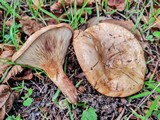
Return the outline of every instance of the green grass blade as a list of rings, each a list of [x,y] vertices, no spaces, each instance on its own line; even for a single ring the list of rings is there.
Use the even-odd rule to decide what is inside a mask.
[[[2,77],[0,80],[0,82],[1,84],[7,75],[12,66],[11,66],[7,68]]]
[[[99,7],[97,2],[95,2],[96,4],[96,10],[98,22],[99,22],[100,18],[99,8],[97,7]]]
[[[39,10],[46,14],[54,19],[59,23],[60,23],[59,18],[58,18],[54,15],[51,13],[40,7],[38,7]]]
[[[79,22],[79,18],[80,19],[82,14],[84,10],[84,9],[89,1],[90,0],[86,0],[83,5],[81,9],[80,8],[80,12],[77,19]]]
[[[144,117],[140,115],[135,111],[132,109],[131,108],[132,112],[132,115],[133,113],[136,117],[142,119],[140,120],[144,120]]]
[[[74,120],[73,114],[72,113],[70,105],[66,99],[66,101],[67,107],[69,112],[70,118],[70,120]]]
[[[152,113],[153,111],[157,106],[158,102],[160,99],[160,97],[157,97],[153,102],[151,106],[150,107],[150,108],[146,114],[145,116],[145,120],[147,120]]]
[[[152,92],[144,92],[130,97],[128,98],[132,99],[135,99],[143,97],[148,95]]]

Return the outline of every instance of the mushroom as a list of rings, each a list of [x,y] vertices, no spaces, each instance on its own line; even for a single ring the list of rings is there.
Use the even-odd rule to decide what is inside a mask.
[[[50,25],[46,27],[44,27],[38,31],[31,35],[18,52],[13,55],[12,60],[19,64],[23,64],[43,69],[48,75],[49,77],[58,87],[67,98],[70,103],[72,103],[76,104],[77,102],[77,93],[76,89],[72,83],[71,83],[66,75],[63,70],[63,65],[65,56],[72,37],[73,33],[69,25],[62,23],[63,24],[54,25]]]
[[[100,23],[100,24],[93,26],[89,28],[84,31],[77,30],[74,34],[73,44],[76,56],[81,67],[85,74],[87,79],[92,86],[94,88],[99,92],[107,96],[116,97],[125,97],[133,94],[139,91],[142,87],[144,83],[144,78],[146,66],[145,63],[144,54],[142,49],[138,41],[131,32],[130,32],[126,29],[118,25],[117,25],[110,23]]]

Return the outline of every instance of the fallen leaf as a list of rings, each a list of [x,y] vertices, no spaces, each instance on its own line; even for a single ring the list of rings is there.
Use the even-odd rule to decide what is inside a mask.
[[[108,0],[108,5],[114,7],[119,11],[123,11],[125,8],[125,0]]]
[[[63,11],[62,10],[63,6],[62,2],[63,4],[63,0],[59,0],[58,3],[53,4],[50,8],[50,10],[54,13],[62,13]],[[73,5],[75,1],[76,1],[76,5],[78,6],[82,6],[86,0],[68,0],[64,0],[64,5],[66,6]],[[87,5],[91,5],[96,2],[94,0],[89,0],[87,4]],[[102,0],[96,0],[97,4],[98,2],[100,5],[101,1]]]
[[[2,107],[0,110],[0,120],[3,120],[5,116],[5,107]]]
[[[44,0],[33,0],[33,2],[36,7],[41,6],[41,7],[44,6],[43,1]]]
[[[35,32],[40,29],[45,25],[42,24],[37,22],[37,21],[29,19],[30,18],[26,16],[24,17],[20,20],[20,24],[22,25],[22,29],[26,35],[27,34],[29,36]]]
[[[86,90],[84,86],[79,86],[78,89],[81,93],[84,93]]]
[[[138,30],[134,30],[136,31],[133,33],[134,23],[130,20],[119,20],[109,19],[111,20],[107,19],[100,22],[104,22],[116,24],[120,26],[125,28],[134,34],[134,35],[137,39],[138,40],[142,39],[141,38],[141,36]]]
[[[94,17],[87,21],[87,28],[88,28],[97,24],[100,22],[100,23],[103,22],[111,23],[121,26],[125,28],[131,32],[133,33],[134,23],[130,20],[126,21],[128,20],[121,20],[107,19],[106,17],[102,16],[101,16],[98,21],[97,17]],[[134,33],[134,35],[139,41],[141,38],[141,36],[138,30],[137,29]]]
[[[5,83],[12,77],[18,74],[19,72],[20,74],[23,70],[24,69],[20,66],[16,65],[12,67],[12,68],[8,73],[6,77],[3,82],[4,83]]]
[[[13,21],[11,20],[7,20],[6,23],[7,26],[11,27],[13,25]]]
[[[1,55],[0,54],[0,58],[11,58],[12,54],[13,56],[14,51],[13,50],[9,50],[7,51],[3,51]]]
[[[152,26],[152,28],[158,28],[160,31],[160,14],[155,20],[155,21]],[[149,21],[149,17],[147,16],[143,16],[141,20],[145,23],[148,24],[150,23],[147,21]]]
[[[9,64],[5,64],[5,61],[6,63],[9,59],[10,61],[12,56],[15,52],[15,47],[12,45],[10,45],[0,44],[0,78],[2,76],[5,71],[8,67],[9,66],[11,66]]]
[[[28,72],[27,70],[27,74],[25,74],[21,77],[12,77],[12,79],[18,81],[27,80],[31,80],[33,77],[32,71]]]
[[[92,26],[97,24],[103,20],[106,20],[108,18],[104,16],[100,16],[98,20],[97,17],[93,17],[87,21],[87,28],[91,27]]]
[[[2,77],[2,76],[5,71],[10,65],[6,64],[0,64],[0,77]]]
[[[9,97],[11,93],[10,94],[10,89],[8,85],[5,85],[1,84],[0,87],[0,107],[1,109]]]
[[[9,112],[12,107],[13,103],[15,100],[16,99],[19,97],[19,93],[13,92],[11,90],[9,86],[7,85],[1,84],[0,87],[0,120],[3,120],[5,116],[5,114]]]

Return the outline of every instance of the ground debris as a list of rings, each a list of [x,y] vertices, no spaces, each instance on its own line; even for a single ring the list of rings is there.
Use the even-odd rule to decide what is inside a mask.
[[[12,92],[9,86],[4,84],[1,84],[0,87],[0,120],[3,120],[5,116],[5,114],[9,112],[12,107],[13,103],[17,98],[18,100],[19,95],[20,94],[16,92]]]
[[[23,32],[29,36],[33,34],[35,32],[40,29],[44,26],[43,24],[36,22],[38,21],[32,20],[28,17],[26,16],[24,17],[22,17],[20,21],[19,21],[22,26],[22,28]]]

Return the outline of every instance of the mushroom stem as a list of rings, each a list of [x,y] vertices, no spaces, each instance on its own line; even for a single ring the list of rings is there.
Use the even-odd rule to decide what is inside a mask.
[[[76,104],[77,102],[77,91],[73,84],[71,82],[68,78],[64,72],[62,68],[59,68],[56,72],[58,72],[58,74],[56,74],[53,75],[54,72],[55,74],[55,70],[56,69],[51,69],[48,71],[46,71],[49,76],[49,77],[61,91],[65,96],[70,103]]]

